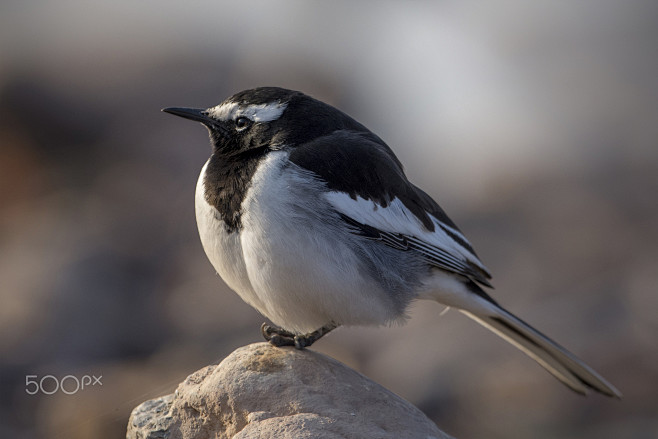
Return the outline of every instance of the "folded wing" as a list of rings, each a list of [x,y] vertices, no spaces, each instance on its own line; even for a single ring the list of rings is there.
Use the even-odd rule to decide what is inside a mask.
[[[339,131],[294,149],[290,156],[291,162],[311,172],[326,184],[329,190],[324,196],[354,233],[403,251],[414,251],[430,265],[461,275],[486,286],[491,286],[488,280],[491,276],[476,254],[471,245],[454,223],[431,197],[408,181],[398,160],[388,146],[380,139],[368,132]]]

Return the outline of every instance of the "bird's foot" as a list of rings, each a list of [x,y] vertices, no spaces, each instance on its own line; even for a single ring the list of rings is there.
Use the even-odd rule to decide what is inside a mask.
[[[268,325],[267,323],[263,323],[261,327],[261,332],[266,341],[267,341],[274,346],[278,347],[285,346],[295,346],[294,339],[295,335],[294,334],[279,327],[272,325]]]
[[[276,347],[287,346],[294,346],[296,349],[301,350],[312,345],[316,341],[338,326],[332,323],[324,326],[310,333],[302,335],[296,335],[279,327],[263,323],[261,327],[262,334],[266,341]]]

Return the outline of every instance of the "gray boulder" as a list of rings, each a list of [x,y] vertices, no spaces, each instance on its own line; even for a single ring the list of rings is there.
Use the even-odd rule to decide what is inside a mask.
[[[128,424],[127,439],[230,438],[234,439],[257,438],[297,439],[312,438],[404,438],[441,439],[450,437],[441,431],[416,407],[369,379],[339,362],[319,353],[309,350],[299,351],[292,348],[275,348],[266,343],[258,343],[239,348],[217,365],[208,366],[194,373],[178,386],[174,394],[144,402],[133,410]]]

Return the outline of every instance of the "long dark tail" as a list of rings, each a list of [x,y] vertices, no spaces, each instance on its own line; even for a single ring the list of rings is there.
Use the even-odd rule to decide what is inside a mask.
[[[584,395],[589,388],[608,396],[621,398],[621,393],[601,376],[570,352],[503,308],[496,304],[496,313],[478,314],[464,310],[459,311],[478,322],[518,348],[536,361],[550,373],[573,390]]]

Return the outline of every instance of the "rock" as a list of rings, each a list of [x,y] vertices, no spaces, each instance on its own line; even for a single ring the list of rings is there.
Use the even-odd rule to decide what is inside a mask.
[[[319,353],[309,350],[299,351],[292,348],[275,348],[266,343],[258,343],[239,348],[217,365],[210,365],[194,373],[178,386],[174,394],[145,402],[133,410],[128,425],[127,439],[231,438],[235,439],[258,438],[296,439],[313,438],[449,438],[416,407],[369,379],[339,362]]]

